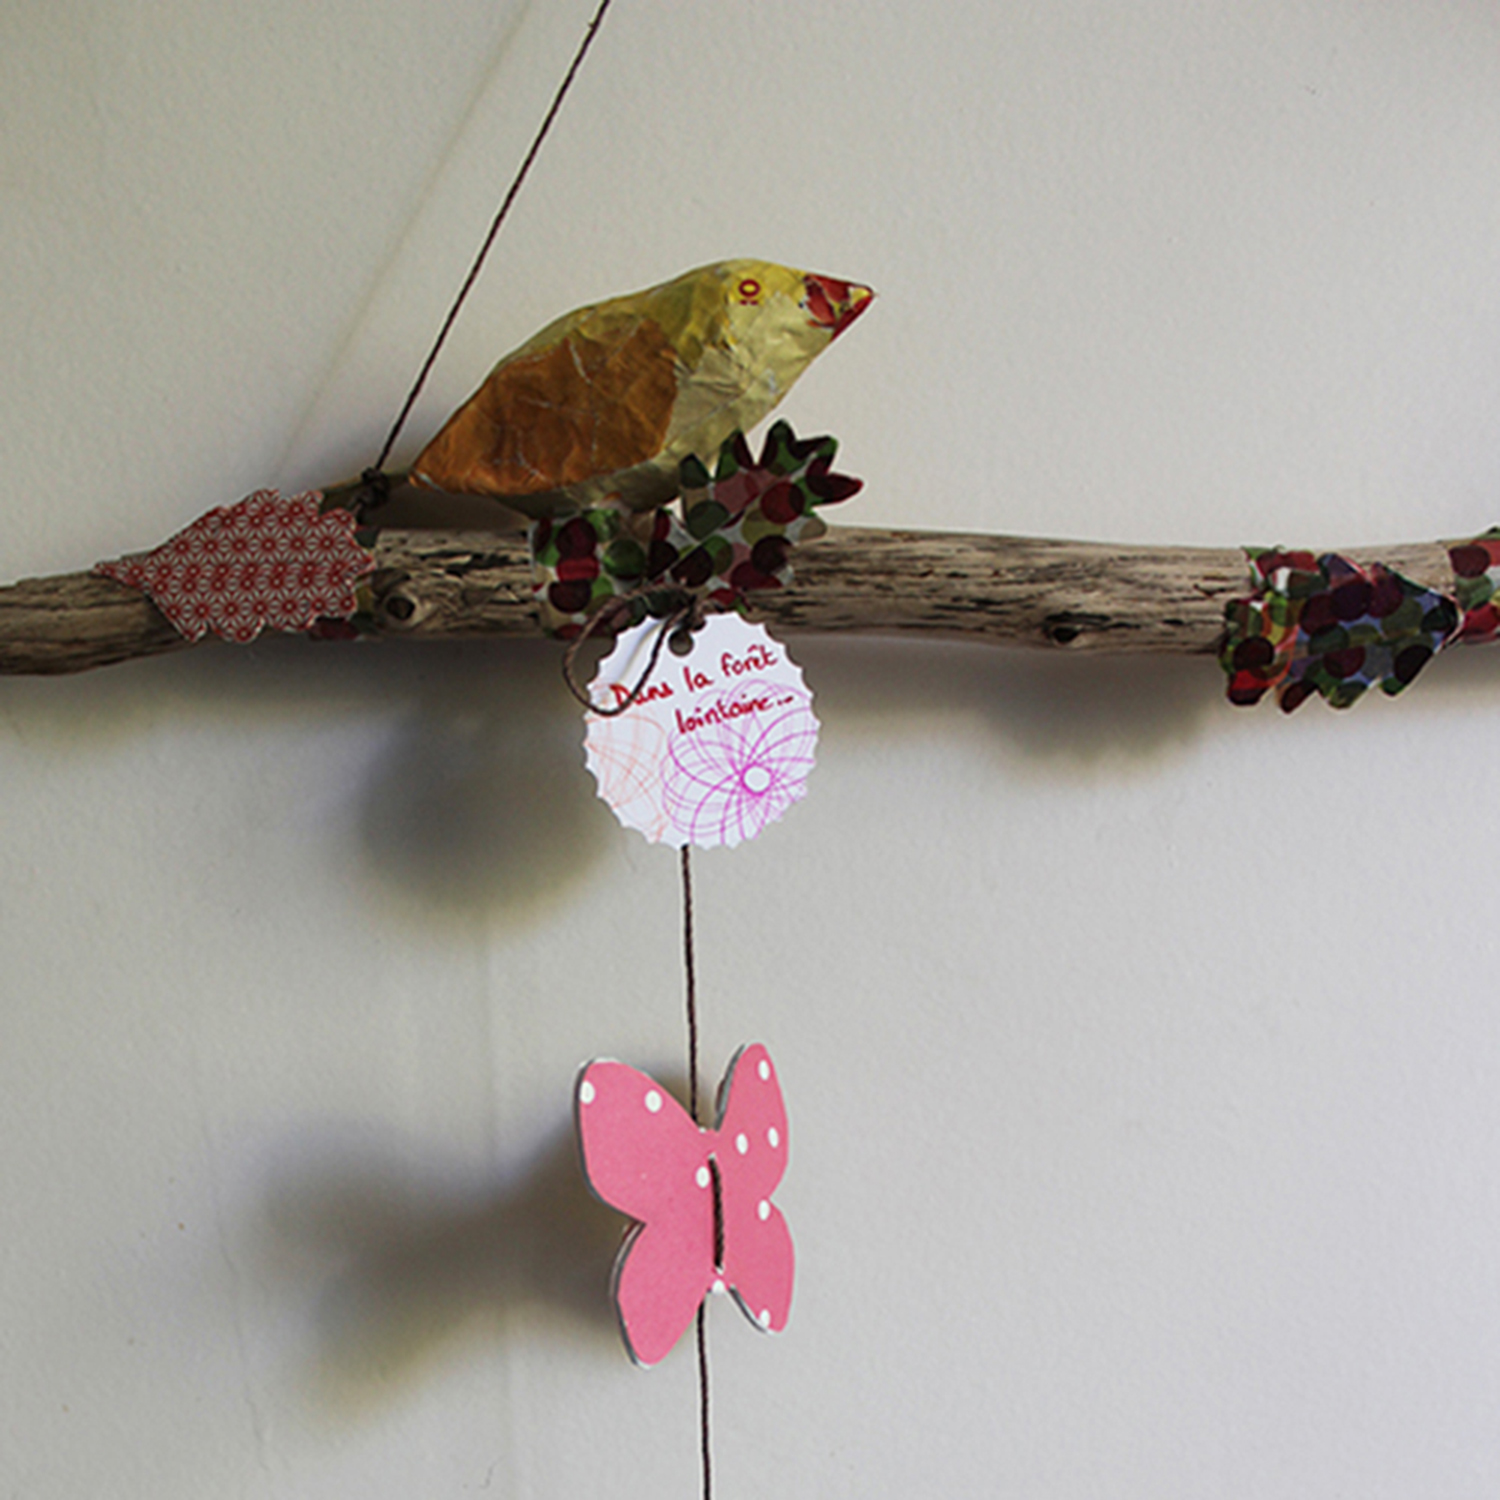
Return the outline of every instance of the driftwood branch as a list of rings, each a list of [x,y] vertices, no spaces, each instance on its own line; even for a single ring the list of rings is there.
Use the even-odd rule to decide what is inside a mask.
[[[1007,645],[1128,652],[1212,653],[1220,640],[1225,602],[1247,592],[1246,558],[1238,548],[1138,547],[969,534],[834,527],[825,538],[796,549],[792,587],[751,596],[751,614],[777,629],[931,634]],[[373,581],[379,634],[418,639],[538,635],[525,537],[507,533],[386,530],[378,536]],[[0,672],[16,674],[68,673],[181,648],[188,644],[142,593],[106,578],[81,573],[26,581],[0,589]],[[1345,554],[1365,563],[1378,560],[1424,584],[1447,591],[1453,582],[1446,547],[1436,543],[1356,549]]]

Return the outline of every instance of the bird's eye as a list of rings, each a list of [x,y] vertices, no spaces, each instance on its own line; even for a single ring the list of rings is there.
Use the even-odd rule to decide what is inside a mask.
[[[759,298],[762,290],[759,282],[751,278],[745,278],[739,284],[737,290],[738,295],[743,302],[754,302]]]

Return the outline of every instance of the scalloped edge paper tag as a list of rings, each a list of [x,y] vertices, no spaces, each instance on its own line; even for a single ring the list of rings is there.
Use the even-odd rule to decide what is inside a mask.
[[[732,846],[754,837],[803,796],[814,763],[819,727],[802,671],[764,628],[732,614],[711,615],[692,636],[692,651],[680,657],[664,645],[648,682],[631,708],[613,717],[587,713],[586,761],[602,797],[625,827],[640,831],[650,842],[705,848]],[[590,700],[605,707],[624,700],[645,670],[662,623],[653,620],[621,633],[590,684]]]

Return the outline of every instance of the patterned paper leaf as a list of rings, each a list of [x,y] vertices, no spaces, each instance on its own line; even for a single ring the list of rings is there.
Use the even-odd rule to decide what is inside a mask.
[[[1274,689],[1280,708],[1289,713],[1317,691],[1334,708],[1348,708],[1376,682],[1388,696],[1401,692],[1453,636],[1460,618],[1454,600],[1375,563],[1367,569],[1336,554],[1253,549],[1248,550],[1254,594],[1226,605],[1227,630],[1220,661],[1229,677],[1228,695],[1232,703],[1250,705]]]
[[[613,625],[617,629],[671,613],[686,592],[724,608],[738,607],[749,592],[785,586],[792,576],[789,555],[792,545],[827,531],[815,508],[844,500],[863,487],[860,480],[831,471],[838,443],[828,435],[799,441],[788,422],[774,423],[757,461],[742,434],[734,433],[721,447],[713,476],[696,456],[684,460],[679,471],[682,516],[666,508],[635,515],[614,507],[593,508],[567,519],[536,522],[532,528],[533,588],[545,629],[566,639],[577,635],[592,614],[610,600],[660,580],[661,592],[639,596]]]
[[[356,581],[374,568],[374,555],[355,539],[356,518],[346,509],[319,514],[321,495],[317,490],[286,498],[274,490],[259,490],[233,506],[213,509],[154,550],[98,564],[94,571],[146,592],[182,635],[194,642],[210,631],[235,643],[248,643],[266,628],[287,631],[318,630],[327,637],[347,633],[336,622],[348,621],[357,611]]]
[[[1481,643],[1495,640],[1500,634],[1500,600],[1495,599],[1500,587],[1500,527],[1494,527],[1471,541],[1450,547],[1449,556],[1455,577],[1454,595],[1464,615],[1455,638],[1467,643]]]

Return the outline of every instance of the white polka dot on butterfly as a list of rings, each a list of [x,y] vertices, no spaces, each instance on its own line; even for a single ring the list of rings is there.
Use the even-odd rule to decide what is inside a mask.
[[[735,1146],[739,1154],[743,1155],[747,1153],[749,1148],[749,1142],[747,1136],[743,1133],[736,1135]]]
[[[759,1076],[762,1081],[769,1081],[771,1071],[769,1061],[763,1058],[759,1063],[758,1068],[758,1072]]]
[[[582,1104],[587,1105],[593,1102],[596,1095],[594,1085],[589,1080],[583,1080],[579,1090],[579,1098]]]
[[[769,1219],[771,1210],[771,1206],[767,1200],[761,1200],[757,1207],[757,1212],[759,1219],[763,1222]]]
[[[711,1289],[712,1293],[721,1296],[726,1294],[727,1289],[723,1279],[716,1279],[713,1283]]]
[[[771,1322],[771,1313],[769,1309],[762,1309],[757,1318],[757,1321],[763,1329],[769,1329]]]
[[[708,1166],[700,1166],[695,1175],[695,1180],[699,1188],[706,1188],[710,1185],[711,1177]]]
[[[767,1131],[767,1139],[770,1146],[774,1149],[778,1148],[780,1143],[780,1138],[778,1130],[775,1126],[770,1126]]]
[[[648,1091],[644,1098],[644,1103],[647,1110],[653,1114],[659,1112],[662,1106],[662,1095],[654,1089]]]

